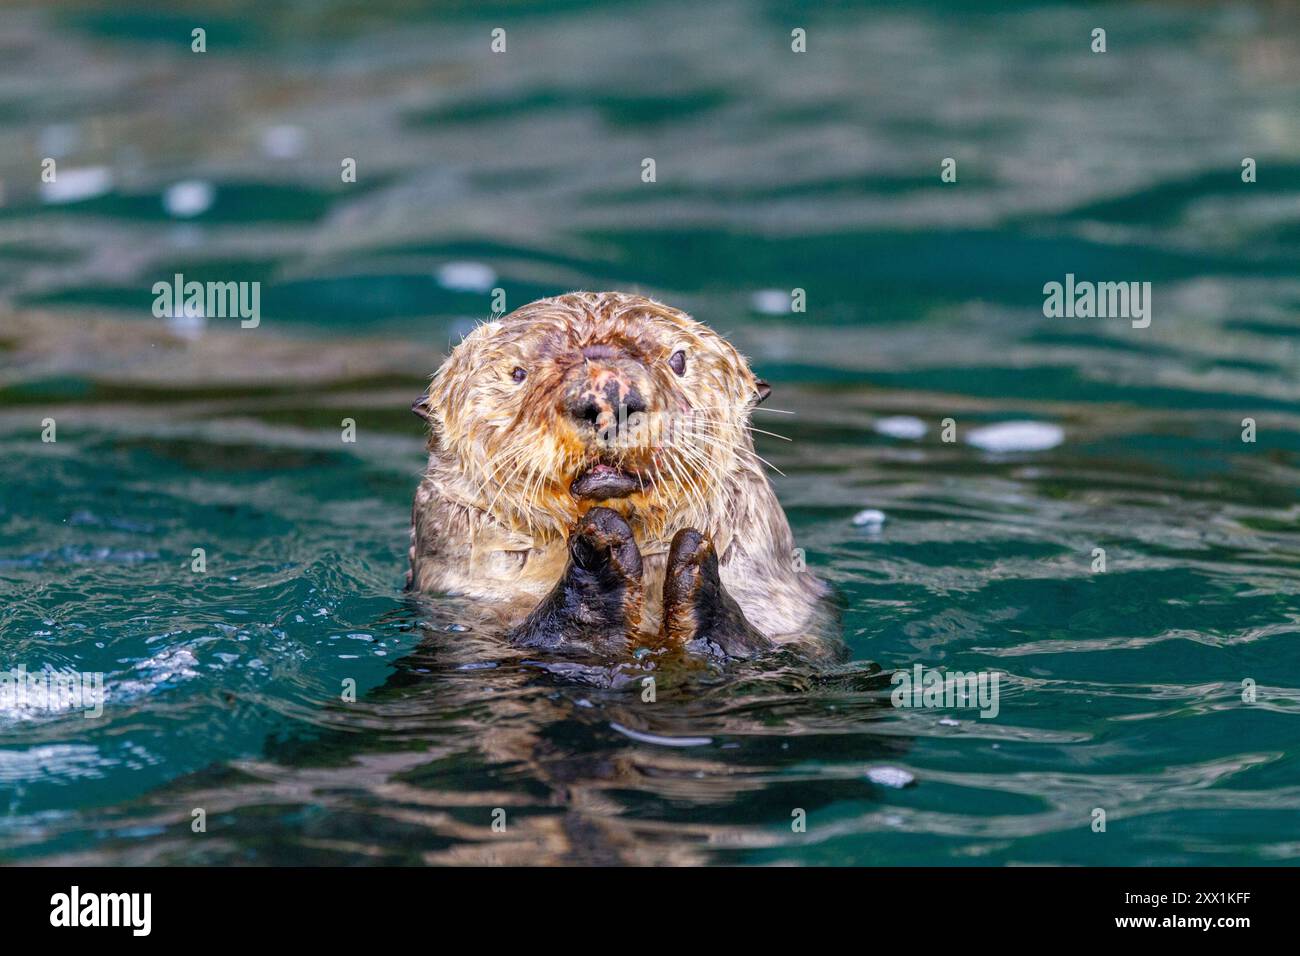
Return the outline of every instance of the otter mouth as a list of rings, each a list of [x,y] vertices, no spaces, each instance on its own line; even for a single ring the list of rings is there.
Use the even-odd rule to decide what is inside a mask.
[[[648,483],[645,476],[604,463],[598,463],[580,474],[570,485],[570,492],[574,497],[595,500],[624,498],[636,491],[643,489]]]

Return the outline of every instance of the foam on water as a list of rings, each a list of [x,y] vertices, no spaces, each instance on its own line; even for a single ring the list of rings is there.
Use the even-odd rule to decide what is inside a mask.
[[[1048,450],[1059,446],[1065,439],[1065,432],[1059,425],[1035,421],[1014,421],[999,423],[974,429],[967,434],[966,439],[969,444],[987,451],[998,453],[1026,452]]]

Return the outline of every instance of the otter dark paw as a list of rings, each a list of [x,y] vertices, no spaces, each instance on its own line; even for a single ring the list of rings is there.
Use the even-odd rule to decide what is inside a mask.
[[[639,629],[642,604],[642,560],[630,527],[618,513],[599,506],[588,511],[575,526],[568,539],[569,560],[561,580],[531,614],[508,634],[512,641],[523,646],[559,649],[589,650],[605,653],[627,651],[630,639]]]
[[[718,559],[710,539],[694,529],[681,529],[673,538],[668,555],[663,594],[663,636],[669,642],[693,652],[712,656],[751,657],[771,647],[772,642],[747,621],[741,608],[725,589],[720,579]]]

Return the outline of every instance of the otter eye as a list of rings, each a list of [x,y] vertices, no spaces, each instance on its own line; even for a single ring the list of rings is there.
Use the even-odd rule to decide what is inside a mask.
[[[521,367],[515,367],[512,373],[512,379],[517,383],[523,382],[527,376],[527,371]]]
[[[671,355],[668,364],[678,376],[684,375],[686,364],[686,357],[683,350],[678,350]]]

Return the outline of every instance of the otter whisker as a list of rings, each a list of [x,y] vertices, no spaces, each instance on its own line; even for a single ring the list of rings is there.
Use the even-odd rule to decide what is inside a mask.
[[[525,450],[521,445],[512,449],[498,462],[493,463],[485,480],[480,481],[480,491],[486,492],[488,481],[496,481],[499,488],[504,487],[527,462]],[[503,480],[502,476],[512,464],[513,467]]]
[[[747,409],[748,413],[756,411],[770,413],[793,415],[798,414],[794,411],[769,407],[765,406],[752,406]],[[716,409],[726,411],[733,411],[732,407],[719,405],[717,406],[701,406],[694,410],[699,411],[706,411],[712,409]]]
[[[740,448],[734,447],[719,439],[707,434],[703,434],[697,437],[702,441],[707,442],[726,451],[735,452],[739,451],[752,456],[771,468],[783,477],[786,477],[785,473],[775,465],[768,461],[751,448]]]
[[[511,465],[516,466],[515,470],[526,461],[523,447],[516,447],[511,450],[499,461],[493,463],[490,467],[490,472],[485,479],[496,481],[499,485],[504,484],[502,476]],[[487,480],[480,482],[482,490],[486,490]],[[513,471],[509,474],[513,476]]]
[[[523,500],[530,502],[536,502],[538,493],[548,478],[544,471],[540,469],[533,469],[528,479]],[[534,533],[534,519],[537,515],[535,504],[528,512],[525,518],[530,536]]]
[[[689,460],[683,460],[683,472],[686,476],[695,496],[696,504],[700,507],[704,507],[708,497],[703,489],[696,481],[696,476],[690,474],[689,464]],[[703,481],[703,476],[699,476]]]
[[[765,465],[770,468],[783,477],[787,477],[785,473],[779,468],[763,457],[752,450],[746,450],[748,454],[749,454]]]
[[[758,428],[747,422],[739,422],[733,427],[738,427],[745,428],[752,432],[768,435],[786,441],[794,441],[790,437],[777,433]],[[702,418],[697,420],[709,424],[721,424],[732,425],[733,423],[727,420],[719,419]]]
[[[680,462],[683,466],[681,474],[677,471],[676,463],[668,459],[667,464],[678,486],[684,491],[689,490],[702,504],[705,500],[702,492],[686,472],[685,461]],[[691,504],[691,500],[687,498],[684,502]]]
[[[706,503],[706,508],[709,501],[716,500],[719,490],[725,487],[725,473],[716,460],[697,451],[696,457],[701,463],[700,467],[704,474],[703,479],[707,485],[709,493]]]
[[[778,433],[756,428],[751,425],[747,425],[748,430],[754,433],[763,434],[782,440],[789,442],[793,442],[793,439],[787,436]]]
[[[682,497],[681,492],[685,490],[685,485],[676,468],[674,461],[670,458],[665,458],[663,464],[672,480],[676,490],[674,505],[679,504]]]
[[[497,492],[493,497],[486,510],[489,514],[493,513],[496,502],[521,471],[528,466],[529,460],[526,454],[526,448],[518,445],[505,459],[506,463],[514,461],[514,466],[505,480],[499,482]]]
[[[716,487],[718,475],[715,464],[706,458],[698,449],[687,446],[682,446],[674,449],[682,459],[684,472],[688,465],[694,464],[697,469],[703,472],[700,476],[701,480],[710,488]],[[709,496],[691,478],[691,483],[702,507],[707,504]]]

